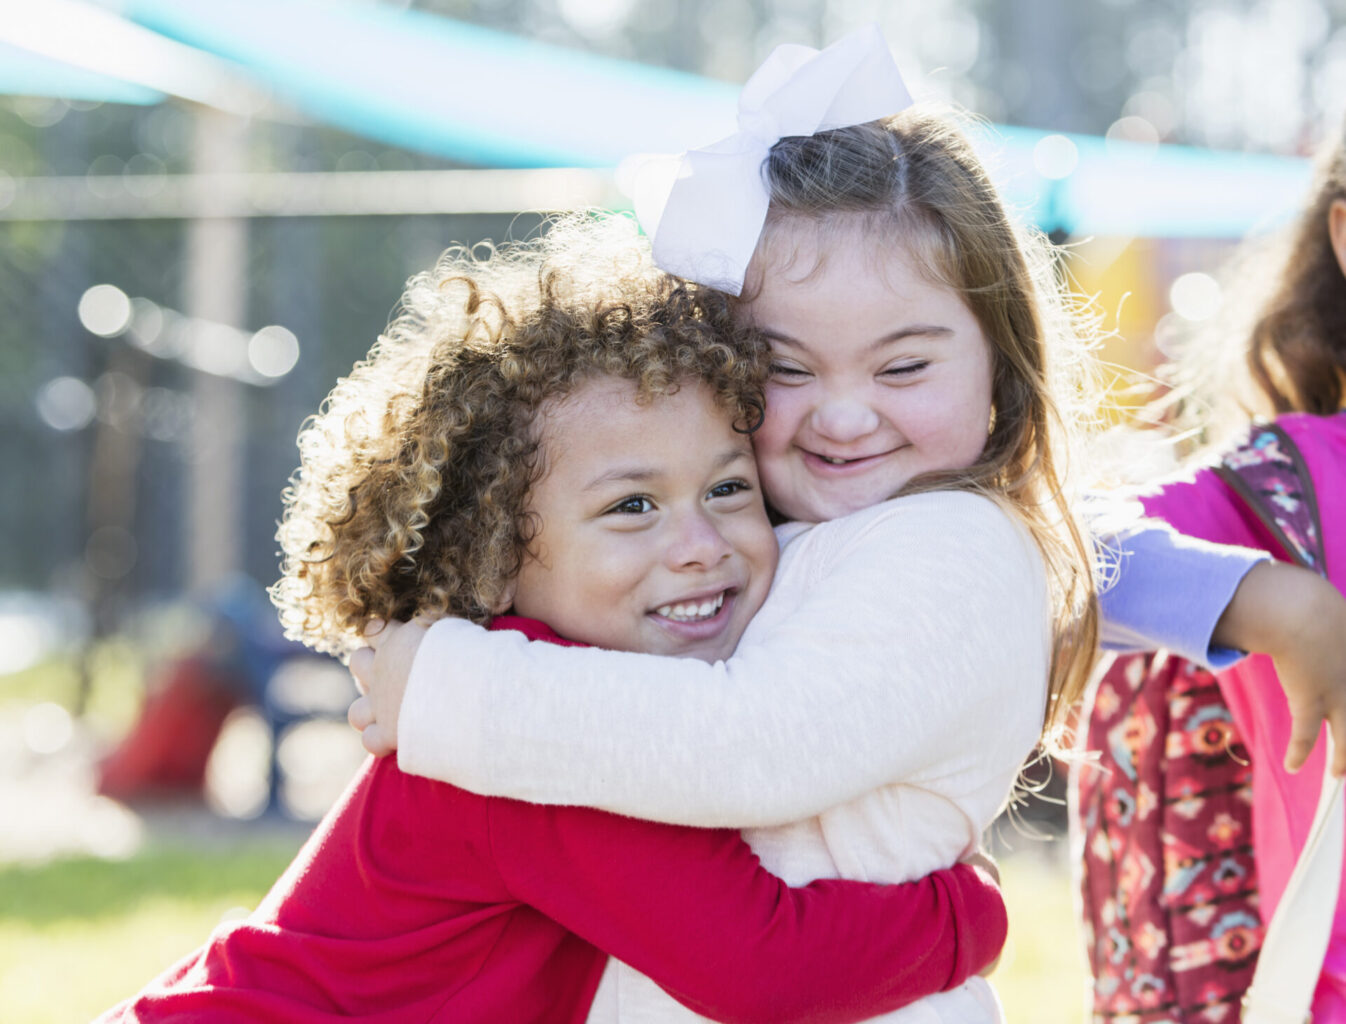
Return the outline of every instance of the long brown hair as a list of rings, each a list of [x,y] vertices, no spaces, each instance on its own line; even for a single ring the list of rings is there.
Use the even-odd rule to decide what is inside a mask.
[[[1251,329],[1247,356],[1249,373],[1277,413],[1299,411],[1328,416],[1342,407],[1343,381],[1339,371],[1346,370],[1346,284],[1329,236],[1329,211],[1334,200],[1346,200],[1346,132],[1341,132],[1321,150],[1311,194],[1292,231],[1291,241],[1273,291]]]
[[[772,198],[762,245],[769,247],[780,224],[808,219],[823,232],[855,216],[864,217],[867,234],[880,245],[887,238],[908,248],[926,274],[960,295],[978,321],[992,349],[993,424],[980,458],[968,468],[923,474],[901,490],[903,494],[951,488],[975,491],[993,498],[1026,525],[1043,555],[1053,602],[1053,653],[1044,728],[1050,741],[1071,704],[1082,694],[1095,656],[1098,628],[1092,549],[1074,513],[1064,480],[1076,402],[1091,389],[1084,385],[1089,359],[1055,273],[1051,247],[1044,238],[1015,225],[967,138],[947,116],[915,108],[883,121],[784,139],[775,145],[763,170]],[[750,301],[760,278],[748,281],[744,301]]]

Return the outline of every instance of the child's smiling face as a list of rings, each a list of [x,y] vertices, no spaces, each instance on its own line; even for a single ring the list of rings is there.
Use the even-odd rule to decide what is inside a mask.
[[[607,376],[587,383],[564,399],[545,405],[539,418],[544,474],[531,490],[528,507],[540,524],[512,590],[513,612],[541,620],[567,638],[611,649],[716,660],[728,657],[767,594],[777,559],[777,544],[765,512],[750,443],[701,383],[687,382],[675,393],[638,405],[633,383]]]
[[[886,500],[917,475],[931,471],[966,468],[978,459],[987,440],[992,398],[992,351],[976,318],[956,292],[921,275],[905,245],[878,245],[861,223],[829,242],[825,260],[818,266],[817,233],[810,225],[783,224],[776,229],[772,249],[795,254],[792,266],[772,266],[780,260],[767,259],[760,290],[745,309],[752,322],[771,339],[773,370],[767,389],[765,421],[753,439],[766,498],[785,516],[812,523],[833,519]]]

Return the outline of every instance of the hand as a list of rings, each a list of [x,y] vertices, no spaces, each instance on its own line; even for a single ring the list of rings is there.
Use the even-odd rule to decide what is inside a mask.
[[[990,877],[998,888],[1000,885],[1000,876],[997,863],[986,853],[979,849],[961,858],[961,862],[973,867]]]
[[[1214,638],[1218,644],[1271,655],[1293,719],[1291,734],[1285,757],[1286,771],[1297,772],[1310,755],[1324,722],[1328,723],[1334,745],[1331,769],[1334,776],[1346,775],[1346,601],[1332,584],[1308,569],[1268,561],[1255,566],[1244,579],[1216,629]]]
[[[998,889],[1000,886],[1000,876],[997,863],[987,854],[979,849],[961,858],[961,862],[972,867],[990,878]],[[979,972],[981,976],[988,977],[995,971],[1003,957],[1003,949],[1001,954]]]
[[[408,623],[372,622],[364,637],[369,646],[355,651],[350,658],[349,668],[362,694],[348,709],[348,722],[360,732],[365,750],[376,756],[384,756],[396,750],[398,721],[413,661],[430,623],[418,619]]]

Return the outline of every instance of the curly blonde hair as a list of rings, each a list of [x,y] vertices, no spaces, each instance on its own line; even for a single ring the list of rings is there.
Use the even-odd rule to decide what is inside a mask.
[[[560,219],[540,238],[506,247],[450,248],[432,270],[413,276],[390,324],[364,361],[339,383],[299,434],[301,463],[284,495],[285,512],[277,535],[283,550],[282,577],[270,592],[289,636],[333,653],[348,654],[372,619],[406,620],[418,614],[488,620],[520,567],[536,525],[527,511],[530,489],[543,471],[535,420],[543,403],[566,396],[593,378],[608,376],[631,381],[642,403],[691,383],[706,385],[739,430],[751,431],[761,422],[767,349],[749,328],[736,324],[726,295],[664,274],[654,267],[644,240],[626,217],[577,214]]]

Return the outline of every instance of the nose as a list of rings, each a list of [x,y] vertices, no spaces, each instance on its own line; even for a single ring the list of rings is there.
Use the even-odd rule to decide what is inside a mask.
[[[879,425],[879,417],[872,407],[857,396],[846,394],[829,395],[815,409],[811,417],[813,429],[822,437],[839,442],[850,442],[862,438],[875,431]]]
[[[701,507],[676,517],[671,524],[671,538],[667,551],[668,561],[673,568],[709,568],[730,557],[733,550],[712,518]]]

